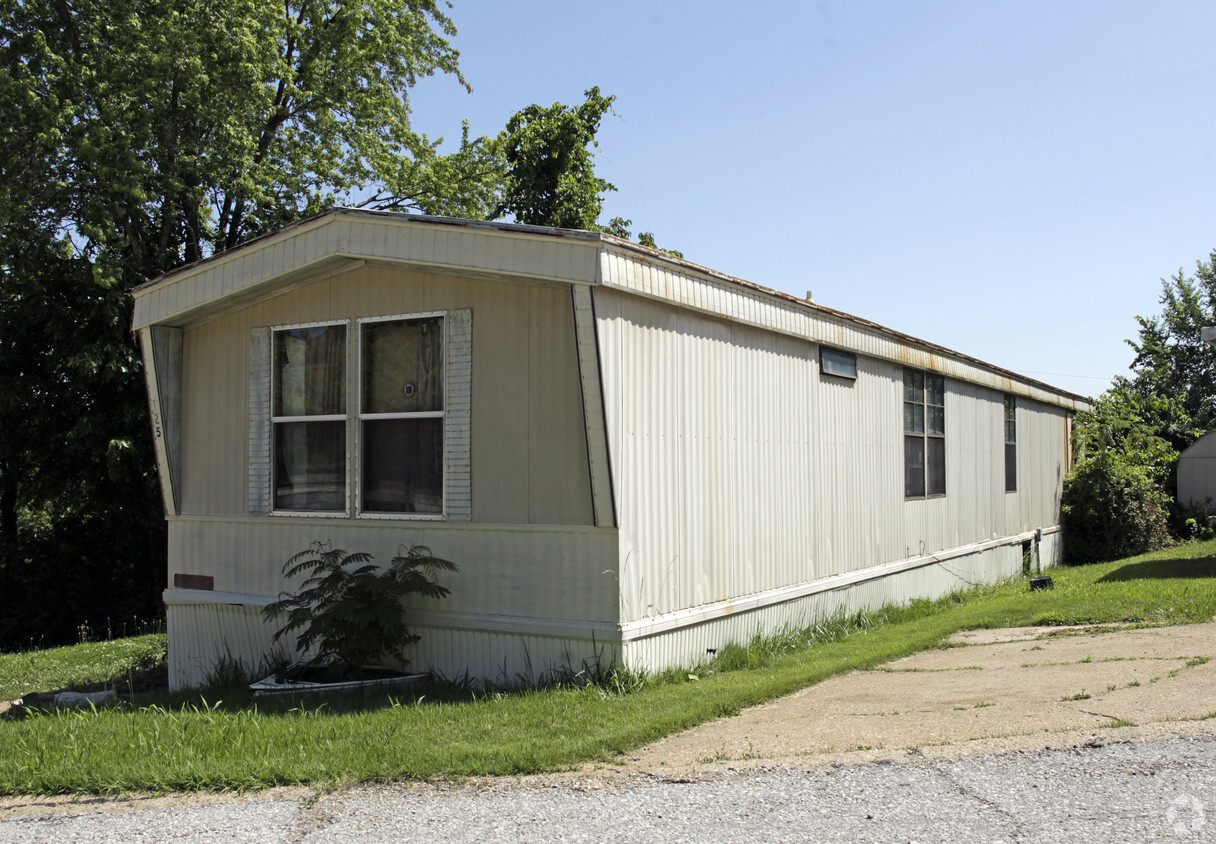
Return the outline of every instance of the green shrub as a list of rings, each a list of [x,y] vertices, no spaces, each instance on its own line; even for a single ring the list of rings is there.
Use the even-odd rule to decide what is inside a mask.
[[[416,545],[402,551],[383,569],[373,564],[369,553],[349,553],[325,543],[316,542],[284,563],[283,574],[288,577],[309,573],[298,592],[280,594],[279,600],[265,607],[264,616],[268,621],[285,612],[287,620],[274,636],[274,642],[297,629],[296,643],[301,653],[317,647],[311,665],[339,664],[351,670],[390,657],[406,662],[401,651],[420,638],[407,629],[401,599],[413,593],[435,598],[445,597],[451,591],[436,582],[437,570],[459,571],[455,564],[433,556],[428,547]]]
[[[1167,546],[1172,542],[1167,523],[1170,500],[1150,478],[1147,469],[1121,460],[1111,452],[1104,452],[1083,461],[1065,479],[1062,496],[1063,557],[1066,564],[1106,561],[1139,554]]]

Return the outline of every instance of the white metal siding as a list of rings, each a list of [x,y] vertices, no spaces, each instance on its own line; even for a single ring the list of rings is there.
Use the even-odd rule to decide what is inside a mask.
[[[1065,412],[1024,399],[1019,409],[1019,492],[1004,493],[1003,392],[946,378],[946,497],[904,500],[902,404],[903,366],[861,356],[855,382],[819,374],[816,345],[774,332],[719,320],[617,291],[595,291],[604,376],[605,404],[619,520],[622,621],[629,622],[993,540],[1056,524],[1065,445]]]
[[[1209,432],[1183,451],[1179,458],[1178,469],[1178,499],[1181,504],[1191,507],[1206,507],[1210,510],[1216,497],[1216,432]]]
[[[418,598],[408,605],[444,612],[617,622],[615,531],[588,527],[494,526],[459,523],[337,519],[269,516],[238,518],[180,517],[169,521],[169,582],[178,573],[212,576],[216,591],[273,597],[287,587],[281,575],[282,562],[314,541],[331,542],[335,548],[372,553],[378,562],[386,564],[402,545],[420,544],[430,547],[435,555],[459,564],[460,573],[442,575],[442,582],[453,590],[443,602]]]
[[[422,638],[406,649],[405,656],[410,670],[423,671],[434,670],[449,677],[461,677],[467,672],[470,678],[510,684],[551,681],[594,665],[607,668],[622,661],[619,643],[593,637],[559,637],[495,631],[437,628],[411,624],[410,630]],[[299,658],[290,635],[272,645],[275,624],[264,621],[259,606],[208,603],[171,605],[167,609],[171,690],[203,686],[222,660],[238,660],[251,672],[268,668],[272,654],[292,659]]]
[[[911,365],[1049,403],[1078,407],[1079,398],[1067,397],[1048,387],[1018,380],[958,353],[899,335],[872,322],[757,290],[755,286],[703,272],[669,261],[647,261],[627,250],[605,248],[600,252],[601,282],[605,286],[739,323],[824,344],[871,357]]]
[[[711,650],[718,651],[728,643],[746,643],[755,636],[808,626],[822,619],[904,601],[911,596],[933,599],[980,582],[990,582],[1020,574],[1022,565],[1020,546],[1002,546],[980,553],[952,559],[947,563],[920,567],[842,588],[816,592],[796,599],[686,625],[659,635],[638,637],[622,644],[623,664],[636,670],[655,671],[674,665],[693,666],[712,657]]]

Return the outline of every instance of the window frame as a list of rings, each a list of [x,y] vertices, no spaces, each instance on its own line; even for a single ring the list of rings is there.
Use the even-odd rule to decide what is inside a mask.
[[[353,427],[355,465],[351,467],[354,475],[351,481],[355,517],[373,520],[441,521],[447,519],[448,487],[446,467],[447,417],[448,411],[447,380],[447,364],[449,356],[449,321],[447,311],[428,311],[424,312],[358,318],[356,322],[357,345],[352,366],[356,380],[351,401],[354,411],[355,423]],[[440,479],[441,483],[440,508],[438,513],[367,511],[363,509],[364,488],[363,483],[364,448],[363,423],[367,420],[408,418],[441,418],[440,452]],[[442,354],[439,368],[443,378],[443,409],[439,411],[427,411],[392,413],[364,413],[363,406],[364,325],[375,323],[430,319],[439,318],[442,326]]]
[[[947,495],[946,470],[946,380],[944,374],[904,367],[901,383],[901,400],[904,458],[904,500],[923,500],[935,498],[943,498]],[[909,460],[914,455],[909,446],[909,440],[918,440],[920,444],[921,466],[921,491],[916,493],[909,490]],[[931,441],[939,443],[941,466],[941,491],[932,490],[930,484],[931,475],[930,468],[931,453],[938,449],[931,449]],[[920,394],[918,401],[909,400],[909,376],[920,375]],[[941,433],[930,431],[930,408],[940,409]],[[940,383],[941,404],[930,404],[931,379]],[[909,407],[919,408],[920,430],[914,430],[917,426],[915,422],[909,427]],[[916,419],[918,414],[913,413],[911,418]]]
[[[269,514],[274,515],[320,518],[348,518],[351,511],[351,472],[350,387],[349,375],[352,355],[350,319],[339,319],[278,325],[269,327],[270,378],[269,382],[270,464]],[[276,425],[297,422],[319,422],[324,421],[341,421],[344,426],[343,508],[333,510],[323,510],[280,508],[276,506],[278,451],[277,446]],[[276,395],[280,377],[275,359],[275,339],[278,334],[303,329],[325,328],[342,325],[345,335],[342,374],[344,381],[344,396],[342,404],[345,410],[343,414],[330,414],[295,416],[276,415],[274,399]]]
[[[1004,489],[1006,493],[1014,493],[1018,492],[1017,479],[1017,398],[1012,395],[1004,395],[1003,400],[1003,422],[1002,426],[1004,447],[1003,451],[1004,461],[1005,484]]]
[[[826,346],[821,344],[819,348],[820,366],[820,374],[852,381],[857,380],[857,354]],[[827,362],[829,358],[847,362],[851,368],[851,372],[834,371],[827,368]]]
[[[261,353],[265,375],[260,387],[253,384],[259,365],[251,363],[250,471],[250,513],[275,517],[296,518],[419,521],[468,521],[470,516],[468,467],[469,369],[471,335],[471,310],[457,309],[290,323],[253,329],[251,339],[263,331],[266,339]],[[442,417],[438,442],[441,486],[440,509],[438,513],[363,511],[363,422],[369,419]],[[438,318],[442,327],[442,353],[438,366],[442,382],[442,411],[391,413],[363,413],[363,326],[368,323],[403,321]],[[342,421],[344,429],[343,509],[325,510],[282,508],[276,506],[276,478],[278,455],[276,425],[303,421]],[[345,342],[342,354],[343,413],[306,416],[276,415],[275,396],[282,376],[275,361],[276,336],[282,332],[335,326],[343,326]],[[266,427],[265,436],[256,433],[259,418]],[[457,476],[451,477],[453,459]]]

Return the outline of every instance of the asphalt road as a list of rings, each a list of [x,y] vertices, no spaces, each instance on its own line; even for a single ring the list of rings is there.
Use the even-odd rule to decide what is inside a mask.
[[[911,757],[909,761],[792,769],[726,770],[674,778],[641,773],[520,778],[450,786],[396,785],[358,788],[321,797],[268,795],[191,805],[107,803],[97,808],[84,804],[26,813],[11,804],[0,824],[0,842],[324,842],[483,842],[487,841],[742,842],[841,841],[908,842],[1073,842],[1216,841],[1216,734],[1139,741],[1092,741],[1074,748],[1009,753],[950,760]]]

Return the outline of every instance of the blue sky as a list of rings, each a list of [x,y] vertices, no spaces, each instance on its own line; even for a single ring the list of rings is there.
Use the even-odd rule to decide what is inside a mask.
[[[620,215],[699,264],[800,296],[812,289],[816,301],[1084,395],[1097,395],[1131,363],[1137,316],[1159,313],[1160,279],[1207,258],[1216,246],[1216,48],[1216,4],[1209,2],[878,2],[874,0],[780,3],[751,7],[741,3],[452,0],[462,69],[475,91],[467,95],[453,79],[425,79],[411,96],[416,129],[458,139],[460,119],[469,118],[473,134],[497,134],[511,114],[532,103],[579,103],[592,85],[618,98],[600,131],[596,172],[619,188],[606,199],[603,220]]]

